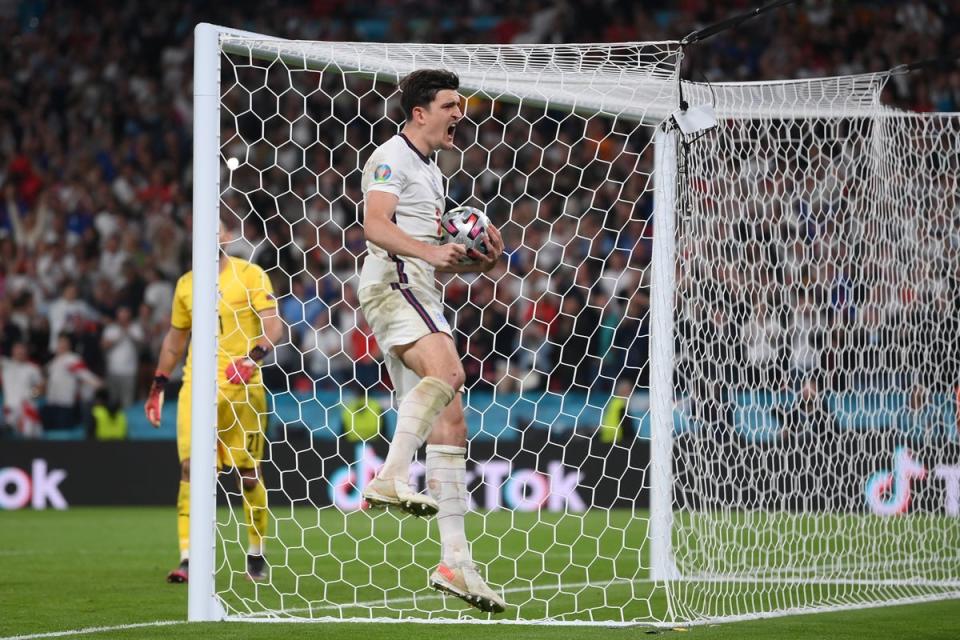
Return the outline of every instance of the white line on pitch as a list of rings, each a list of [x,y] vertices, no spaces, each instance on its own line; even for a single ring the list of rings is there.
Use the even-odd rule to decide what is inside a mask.
[[[391,605],[428,600],[442,599],[444,595],[438,592],[429,592],[418,595],[408,596],[338,605],[332,604],[281,610],[283,611],[264,611],[238,616],[245,617],[278,614],[282,615],[307,612],[350,609],[359,608],[386,607]],[[611,580],[562,584],[548,584],[506,588],[502,590],[504,594],[553,590],[560,591],[590,587],[608,586],[622,584],[646,584],[656,582],[648,579],[622,579],[620,580]]]
[[[139,628],[168,626],[186,623],[186,620],[180,621],[174,621],[161,621],[97,627],[91,627],[79,629],[22,635],[3,637],[0,640],[28,640],[91,634],[94,633],[118,631]]]

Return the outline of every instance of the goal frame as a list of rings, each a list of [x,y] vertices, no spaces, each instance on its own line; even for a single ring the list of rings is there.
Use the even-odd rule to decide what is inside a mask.
[[[202,22],[195,27],[194,66],[193,189],[192,267],[193,271],[192,327],[191,340],[193,374],[191,381],[191,470],[190,521],[191,575],[188,584],[188,621],[220,621],[226,616],[215,594],[216,514],[216,419],[217,282],[219,270],[219,215],[220,187],[219,170],[220,58],[219,39],[224,30]]]
[[[278,43],[277,49],[243,48],[242,54],[265,59],[277,59],[283,39],[205,23],[195,26],[193,156],[193,329],[192,336],[193,362],[191,421],[192,425],[190,523],[191,578],[188,584],[188,621],[220,621],[227,617],[216,593],[215,582],[217,481],[216,476],[216,429],[196,427],[216,424],[217,279],[219,255],[220,161],[220,55],[222,37],[240,37]],[[654,187],[655,231],[652,262],[650,352],[651,371],[650,392],[651,445],[650,476],[650,559],[652,580],[662,581],[678,578],[671,550],[672,512],[673,375],[674,223],[677,182],[677,134],[671,128],[661,124],[654,135]],[[589,112],[598,111],[601,105],[550,100],[552,104]],[[668,114],[651,110],[646,113],[666,123]],[[469,79],[461,85],[470,90]]]
[[[480,90],[480,75],[464,74],[460,87],[498,100],[533,105],[553,105],[583,114],[605,113],[657,127],[653,133],[653,233],[650,281],[649,339],[650,456],[644,488],[649,490],[648,559],[651,580],[667,588],[665,620],[651,626],[675,625],[678,621],[670,584],[683,579],[674,558],[674,359],[678,197],[680,187],[680,136],[671,117],[680,104],[680,87],[692,105],[724,103],[720,118],[741,119],[772,117],[786,120],[828,116],[878,117],[881,113],[868,90],[880,74],[816,79],[833,88],[832,82],[849,88],[846,94],[805,94],[817,90],[803,80],[709,85],[673,80],[671,92],[652,95],[648,104],[631,105],[628,91],[597,96],[577,94],[578,79],[571,79],[569,100],[535,93],[516,95],[507,85]],[[224,53],[294,64],[299,68],[322,69],[332,62],[343,71],[359,72],[371,78],[399,80],[395,65],[369,66],[370,59],[338,60],[315,51],[293,50],[294,41],[203,23],[196,25],[194,58],[193,257],[192,409],[190,564],[188,621],[219,621],[228,617],[216,591],[217,527],[216,407],[217,301],[221,157],[220,142],[221,89],[220,72]],[[725,622],[859,607],[855,605],[817,609],[783,609],[744,616],[722,616]],[[788,113],[765,111],[768,102],[795,100],[803,106]],[[621,626],[633,622],[551,622],[555,624]],[[747,93],[744,107],[731,96]],[[815,109],[806,104],[820,99],[825,103]],[[761,104],[755,111],[750,108],[751,97]],[[416,620],[412,622],[444,623],[450,620]],[[651,81],[651,87],[662,88],[664,80]],[[430,64],[442,65],[444,53]],[[682,624],[699,624],[708,620],[686,621]],[[636,79],[637,86],[645,88],[644,79]],[[530,622],[522,620],[503,620],[513,624]],[[243,45],[229,39],[248,39]],[[678,64],[684,53],[677,48]],[[881,144],[874,134],[873,145]],[[682,544],[677,551],[682,561]]]

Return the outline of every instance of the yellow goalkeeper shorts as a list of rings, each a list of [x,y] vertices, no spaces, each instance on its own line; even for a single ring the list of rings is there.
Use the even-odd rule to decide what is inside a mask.
[[[249,385],[224,385],[218,387],[217,418],[218,431],[217,444],[217,468],[254,469],[262,459],[265,445],[265,430],[267,419],[265,390],[262,384]],[[180,462],[191,458],[191,397],[189,385],[183,385],[179,394],[177,413],[177,442]]]

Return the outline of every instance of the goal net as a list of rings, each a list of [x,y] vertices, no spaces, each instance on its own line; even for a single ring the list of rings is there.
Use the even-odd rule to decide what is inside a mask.
[[[219,250],[262,265],[272,282],[287,333],[262,373],[270,396],[263,470],[270,515],[265,547],[270,579],[255,584],[244,579],[247,534],[242,495],[230,473],[219,473],[211,596],[228,619],[539,621],[572,624],[668,623],[959,595],[960,563],[954,331],[957,254],[957,119],[887,113],[878,107],[879,78],[756,86],[683,86],[691,104],[715,104],[720,125],[700,137],[679,135],[668,121],[679,102],[677,42],[552,46],[419,45],[295,42],[228,33],[218,40],[218,142],[219,174],[219,216],[235,238]],[[459,73],[466,115],[456,132],[457,151],[438,154],[450,206],[478,206],[500,227],[507,246],[502,265],[485,275],[442,276],[438,282],[467,376],[464,398],[469,435],[467,535],[482,573],[510,606],[495,618],[427,588],[427,577],[440,559],[437,523],[365,508],[359,495],[382,461],[396,422],[392,386],[356,298],[364,250],[360,172],[368,155],[402,126],[397,81],[413,69],[438,67]],[[414,464],[411,481],[423,490],[423,466]]]
[[[676,436],[675,558],[682,581],[672,585],[680,618],[756,615],[760,611],[820,610],[954,595],[960,587],[960,523],[958,516],[958,323],[960,239],[958,116],[902,114],[877,106],[882,77],[863,77],[788,83],[745,104],[739,86],[717,92],[718,109],[740,111],[740,117],[722,120],[716,132],[688,142],[678,215],[677,358],[674,389],[695,427]]]

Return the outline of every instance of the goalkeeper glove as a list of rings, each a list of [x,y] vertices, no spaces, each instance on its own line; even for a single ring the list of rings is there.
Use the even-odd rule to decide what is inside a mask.
[[[227,367],[225,372],[227,380],[232,384],[247,384],[258,367],[260,362],[269,352],[269,348],[265,348],[257,344],[248,355],[233,360]]]
[[[164,397],[165,386],[169,379],[167,375],[161,371],[157,371],[151,385],[147,401],[145,405],[145,411],[148,421],[155,427],[159,428]]]

